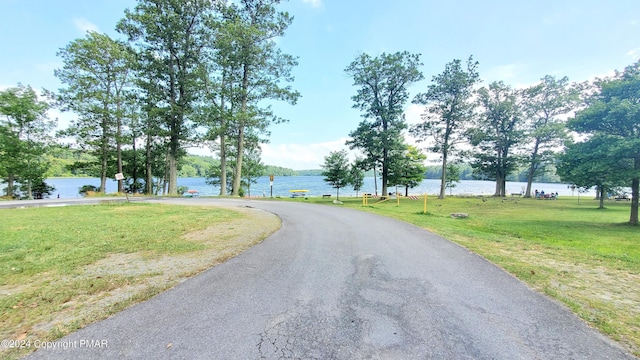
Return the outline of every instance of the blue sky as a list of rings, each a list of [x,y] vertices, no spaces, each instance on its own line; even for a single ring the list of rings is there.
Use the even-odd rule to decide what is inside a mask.
[[[290,0],[279,7],[294,16],[293,23],[278,43],[285,52],[299,57],[299,65],[294,71],[296,79],[294,86],[302,95],[297,105],[274,104],[276,112],[291,122],[272,126],[270,141],[263,149],[263,163],[299,169],[318,168],[330,151],[343,148],[345,140],[361,119],[359,112],[352,108],[351,96],[356,92],[344,70],[358,54],[364,52],[374,56],[386,52],[408,51],[421,54],[425,80],[410,87],[411,97],[425,90],[433,76],[443,71],[445,64],[454,59],[465,59],[472,55],[478,62],[483,85],[498,79],[516,87],[529,86],[545,75],[568,76],[571,81],[584,81],[622,69],[640,58],[640,0],[594,1],[587,0],[539,1],[455,0],[451,1],[383,0]],[[126,8],[134,8],[136,1],[129,0],[0,0],[0,87],[5,88],[20,83],[56,91],[61,85],[52,72],[62,64],[55,52],[73,40],[83,36],[88,29],[119,37],[114,28]],[[423,108],[406,103],[408,123],[418,123]],[[72,114],[56,114],[64,125]],[[207,154],[207,149],[193,149],[194,153]]]

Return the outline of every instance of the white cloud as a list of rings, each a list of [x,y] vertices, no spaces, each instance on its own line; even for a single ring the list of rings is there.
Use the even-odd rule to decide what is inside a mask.
[[[303,2],[311,5],[312,7],[317,8],[321,7],[322,5],[322,0],[303,0]]]
[[[404,112],[405,118],[409,126],[411,126],[422,122],[422,116],[425,112],[426,107],[424,105],[416,104],[410,104]]]
[[[285,144],[275,144],[271,143],[261,145],[262,151],[262,162],[265,164],[280,166],[297,170],[308,169],[318,169],[324,162],[324,157],[328,155],[332,151],[338,151],[344,149],[350,152],[352,157],[354,157],[353,151],[352,153],[345,144],[346,138],[341,138],[336,140],[311,144],[297,144],[293,143]]]
[[[99,32],[99,28],[98,26],[83,18],[76,18],[73,20],[74,24],[79,31],[84,34],[85,33],[91,31]]]
[[[635,60],[638,60],[636,59],[640,58],[640,48],[636,48],[631,50],[630,50],[625,54]]]

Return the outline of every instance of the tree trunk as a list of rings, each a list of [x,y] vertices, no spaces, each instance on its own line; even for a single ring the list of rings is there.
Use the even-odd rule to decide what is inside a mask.
[[[599,209],[603,209],[605,208],[604,204],[605,194],[605,187],[603,186],[598,186],[597,192],[599,197]]]
[[[639,225],[638,213],[640,186],[640,176],[635,176],[632,180],[632,184],[631,188],[632,194],[631,205],[630,218],[629,222],[633,225]],[[640,173],[640,157],[635,159],[634,164],[635,173],[637,174]]]
[[[527,186],[526,191],[524,195],[525,198],[531,198],[531,191],[533,178],[537,169],[537,158],[539,146],[539,139],[535,137],[535,141],[534,150],[531,159],[530,166],[527,177]]]
[[[120,115],[120,104],[118,101],[117,106],[117,120],[116,142],[117,164],[117,173],[123,173],[122,147],[122,119]],[[124,193],[124,183],[123,185],[124,180],[118,180],[117,185],[117,192],[121,194]]]
[[[241,116],[238,129],[236,165],[234,172],[232,196],[239,196],[239,189],[241,185],[242,167],[244,148],[244,139],[245,125],[248,120],[247,105],[248,107],[249,68],[249,64],[244,64],[243,67],[242,93],[241,108]]]
[[[108,167],[108,140],[107,135],[109,130],[108,121],[106,118],[107,107],[105,104],[104,111],[101,127],[102,134],[101,137],[101,161],[102,159],[101,168],[101,179],[100,192],[104,194],[106,191],[107,165]]]
[[[226,162],[226,146],[223,144],[226,140],[224,135],[220,135],[220,143],[221,141],[220,150],[220,167],[221,171],[220,180],[220,196],[227,196],[227,175],[226,171],[227,167]]]
[[[102,162],[101,167],[101,179],[100,192],[104,194],[105,192],[106,194],[106,189],[107,169],[107,157],[106,150],[103,148]]]
[[[132,158],[132,172],[131,176],[132,178],[132,182],[131,189],[133,193],[138,193],[139,190],[137,186],[137,170],[138,166],[137,162],[136,135],[135,131],[132,135],[133,140],[132,143],[132,151],[133,149]]]
[[[503,174],[497,174],[496,179],[496,184],[494,196],[498,197],[501,196],[503,197],[506,196],[506,176]]]
[[[147,134],[146,145],[145,173],[146,172],[145,194],[152,195],[153,193],[153,180],[151,152],[152,141],[152,137],[149,129],[146,130],[150,132]]]
[[[27,199],[32,200],[33,200],[32,183],[32,182],[29,178],[27,181]]]
[[[380,196],[387,197],[388,195],[388,188],[387,184],[388,180],[387,181],[388,175],[388,151],[385,146],[385,149],[383,149],[383,153],[382,174],[382,195]]]
[[[236,148],[238,152],[236,156],[236,165],[234,171],[232,189],[232,196],[239,196],[239,190],[241,186],[242,166],[242,155],[244,151],[244,125],[241,124],[239,128]]]
[[[220,145],[220,171],[221,169],[220,178],[220,196],[227,196],[227,175],[226,168],[227,170],[226,147],[226,131],[227,121],[225,113],[225,99],[224,95],[226,79],[226,71],[223,71],[221,88],[222,88],[221,94],[220,107],[220,133],[219,137]]]
[[[377,197],[378,194],[377,181],[377,174],[375,166],[374,166],[373,170],[374,176],[374,193]]]
[[[177,150],[175,151],[171,151],[168,156],[169,171],[168,188],[168,195],[177,195],[177,161],[176,154]]]
[[[12,198],[14,197],[14,193],[13,191],[15,179],[15,175],[13,173],[9,173],[11,174],[8,174],[7,183],[6,193],[7,197]]]
[[[443,157],[442,166],[441,181],[440,188],[439,199],[444,199],[446,195],[446,177],[447,173],[446,169],[447,165],[447,154],[446,150],[444,151],[443,152]]]

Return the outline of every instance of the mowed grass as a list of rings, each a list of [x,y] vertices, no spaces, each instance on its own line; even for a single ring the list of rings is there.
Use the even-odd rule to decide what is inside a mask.
[[[233,225],[233,221],[246,215],[225,209],[190,206],[177,206],[132,203],[121,204],[45,208],[1,209],[0,236],[0,339],[50,341],[147,298],[173,285],[170,281],[151,284],[147,282],[156,274],[152,270],[141,275],[134,272],[91,273],[92,266],[101,259],[109,259],[113,256],[142,256],[152,262],[181,254],[196,254],[211,244],[186,238],[185,234],[204,229],[215,224]],[[123,289],[142,289],[132,297],[125,297],[114,306],[110,305],[106,308],[89,306]],[[14,358],[34,350],[33,347],[25,349],[0,349],[0,358]],[[130,266],[126,263],[112,263],[113,268]]]
[[[20,284],[33,275],[46,272],[54,272],[60,274],[72,274],[84,265],[90,264],[110,253],[127,253],[145,251],[154,254],[187,252],[201,249],[204,245],[180,239],[180,236],[190,231],[201,229],[212,223],[223,222],[234,217],[234,212],[208,208],[171,206],[161,206],[138,203],[88,206],[74,206],[58,208],[33,208],[0,210],[3,220],[0,224],[0,285]]]
[[[548,200],[490,197],[450,197],[440,200],[430,195],[427,199],[427,211],[424,215],[424,199],[414,200],[402,198],[399,207],[395,199],[379,202],[375,199],[369,199],[369,206],[362,206],[362,199],[344,198],[342,205],[391,217],[420,226],[459,244],[484,257],[526,282],[532,287],[564,303],[583,319],[621,343],[635,354],[640,356],[640,227],[628,225],[630,206],[628,202],[606,201],[606,209],[598,209],[598,202],[592,199],[572,197]],[[301,201],[332,204],[332,200],[316,198]],[[465,219],[452,218],[451,213],[465,213],[470,216]]]

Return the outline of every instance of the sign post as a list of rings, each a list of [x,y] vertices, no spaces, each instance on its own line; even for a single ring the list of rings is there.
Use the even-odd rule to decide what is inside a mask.
[[[270,197],[273,198],[273,189],[274,179],[274,175],[270,175]]]
[[[124,175],[121,173],[116,173],[115,175],[115,179],[118,181],[123,181],[124,179]],[[125,192],[126,199],[127,197],[127,202],[129,202],[128,194],[127,191],[123,191]]]

